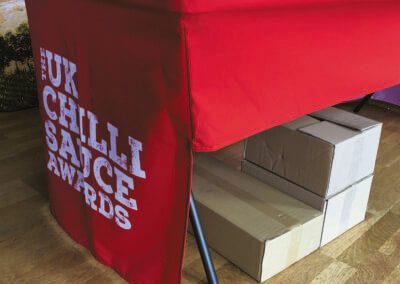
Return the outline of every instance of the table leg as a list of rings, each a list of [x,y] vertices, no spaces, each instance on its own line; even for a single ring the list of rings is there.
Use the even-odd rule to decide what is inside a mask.
[[[203,232],[194,198],[191,192],[190,203],[190,212],[189,216],[193,231],[197,244],[202,260],[205,271],[208,279],[208,283],[213,284],[218,284],[218,279],[216,275],[214,265],[211,257],[209,251]]]
[[[375,93],[371,93],[371,94],[366,95],[354,109],[353,111],[354,113],[358,113],[362,108],[371,98],[374,94]]]

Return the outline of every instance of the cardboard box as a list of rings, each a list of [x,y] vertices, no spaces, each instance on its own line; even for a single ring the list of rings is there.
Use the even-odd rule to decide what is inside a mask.
[[[324,212],[324,223],[321,240],[321,247],[342,234],[346,231],[364,220],[366,212],[373,176],[371,175],[361,180],[333,196],[328,199],[324,198],[297,185],[283,178],[248,161],[242,161],[242,171],[257,178],[266,183],[315,208]]]
[[[321,212],[267,185],[256,179],[230,167],[212,157],[202,154],[196,154],[194,159],[193,190],[207,241],[210,246],[258,281],[263,281],[273,276],[318,248],[322,231],[323,217]]]
[[[334,195],[362,179],[373,174],[382,125],[381,123],[335,108],[328,108],[323,110],[263,132],[247,139],[245,153],[245,159],[279,175],[325,198]]]

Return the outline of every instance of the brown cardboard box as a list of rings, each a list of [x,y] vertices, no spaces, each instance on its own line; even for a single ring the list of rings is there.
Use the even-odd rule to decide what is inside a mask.
[[[321,239],[321,246],[331,241],[346,231],[364,220],[366,212],[373,176],[371,175],[361,180],[333,196],[328,199],[322,197],[299,186],[294,184],[283,178],[248,161],[242,161],[242,171],[249,174],[274,187],[315,208],[324,212],[324,224]]]
[[[196,154],[194,161],[193,190],[208,244],[214,249],[260,282],[271,277],[318,248],[320,241],[323,219],[321,212],[269,186],[254,178],[227,166],[221,162],[204,154]]]
[[[328,108],[323,110],[263,132],[247,139],[245,153],[245,159],[285,178],[300,186],[309,190],[324,198],[328,198],[342,191],[357,182],[373,174],[378,147],[382,124],[378,122],[335,108]]]

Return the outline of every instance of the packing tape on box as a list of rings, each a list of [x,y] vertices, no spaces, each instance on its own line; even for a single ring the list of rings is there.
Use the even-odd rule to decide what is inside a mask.
[[[351,215],[353,202],[355,201],[357,190],[357,188],[359,184],[358,184],[351,187],[345,192],[345,196],[343,202],[343,206],[341,211],[340,222],[340,232],[343,232],[347,230],[352,216]]]
[[[360,162],[364,161],[360,161],[361,157],[362,157],[366,147],[365,146],[366,142],[365,133],[361,133],[358,138],[358,140],[357,147],[355,147],[353,155],[352,154],[351,165],[350,169],[348,172],[348,176],[347,180],[354,180],[354,177],[358,177],[359,176],[360,166]],[[358,157],[357,159],[353,157]]]
[[[297,260],[299,256],[300,245],[301,245],[304,232],[303,231],[303,226],[298,226],[300,227],[296,228],[290,232],[291,234],[291,238],[289,247],[286,259],[286,265],[289,265],[297,261]],[[294,233],[292,232],[299,230],[299,232]]]
[[[205,178],[209,182],[213,184],[232,195],[258,210],[263,213],[267,216],[282,224],[287,227],[292,227],[297,224],[300,221],[293,217],[288,215],[276,208],[259,199],[253,195],[246,192],[242,189],[229,181],[222,178],[214,174],[201,166],[196,165],[195,173]],[[241,174],[240,172],[237,174]]]

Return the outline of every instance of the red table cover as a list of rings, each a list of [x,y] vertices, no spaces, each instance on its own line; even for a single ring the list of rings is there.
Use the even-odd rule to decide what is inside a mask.
[[[345,100],[390,86],[400,82],[400,1],[334,0],[250,0],[180,0],[169,1],[121,0],[27,0],[44,128],[51,211],[59,223],[73,239],[85,246],[102,262],[116,269],[124,278],[133,283],[177,283],[181,281],[191,179],[192,151],[212,151],[263,130],[305,114]]]

